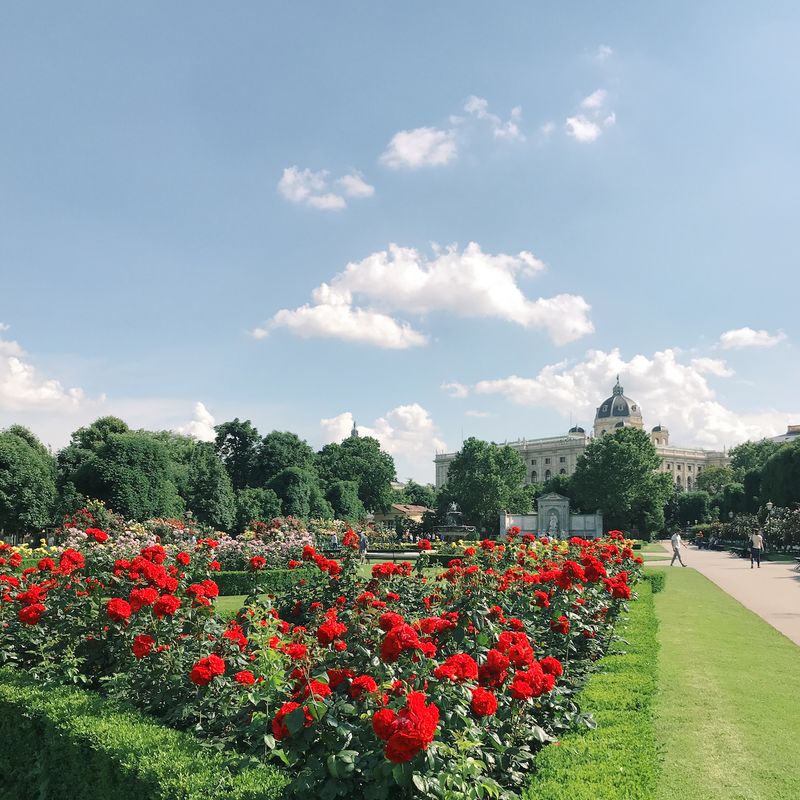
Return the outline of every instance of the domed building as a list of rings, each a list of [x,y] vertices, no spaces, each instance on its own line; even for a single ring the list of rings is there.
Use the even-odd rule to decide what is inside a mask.
[[[582,427],[575,425],[564,435],[544,438],[524,439],[506,443],[519,452],[525,463],[528,483],[542,483],[559,474],[569,475],[574,472],[578,459],[591,439]],[[729,460],[725,452],[675,446],[669,445],[669,429],[660,423],[651,429],[650,437],[661,459],[660,471],[670,473],[676,486],[688,490],[693,489],[697,477],[707,465],[724,466]],[[641,407],[636,401],[626,395],[618,377],[611,395],[597,407],[593,430],[593,438],[611,435],[621,428],[631,427],[643,430],[644,425]],[[437,453],[434,460],[436,472],[435,481],[436,489],[446,484],[449,464],[458,453]]]

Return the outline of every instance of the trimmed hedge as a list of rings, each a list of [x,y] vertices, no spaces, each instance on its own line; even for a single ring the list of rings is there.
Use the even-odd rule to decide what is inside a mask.
[[[643,573],[645,580],[649,581],[652,593],[655,594],[661,592],[664,587],[666,579],[666,571],[659,569],[645,569]]]
[[[653,704],[657,686],[657,623],[650,582],[644,582],[637,587],[639,599],[631,604],[629,618],[618,630],[627,642],[617,641],[600,663],[604,670],[592,676],[579,696],[582,706],[591,712],[598,728],[566,735],[558,745],[545,748],[537,758],[537,773],[523,796],[528,800],[597,800],[601,798],[624,798],[628,800],[649,800],[653,797],[658,777],[658,756],[654,733]]]
[[[36,682],[7,668],[0,671],[0,799],[5,800],[215,800],[270,800],[281,797],[288,781],[276,768],[230,752],[221,753],[202,747],[193,735],[167,728],[135,711],[122,709],[90,691],[67,687],[39,686]]]
[[[247,595],[253,587],[254,583],[259,592],[263,594],[270,594],[290,589],[296,586],[300,580],[308,577],[309,573],[306,569],[291,570],[287,569],[272,569],[255,572],[237,571],[224,571],[211,575],[219,588],[220,595]]]

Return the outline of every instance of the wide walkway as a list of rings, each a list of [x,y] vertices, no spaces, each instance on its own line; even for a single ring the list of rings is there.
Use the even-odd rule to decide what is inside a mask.
[[[681,556],[686,564],[698,571],[794,642],[800,646],[800,572],[794,570],[795,563],[762,562],[761,569],[755,568],[751,570],[749,561],[726,552],[702,550],[690,546],[681,550]],[[669,562],[647,560],[647,566],[669,566]],[[672,550],[668,541],[661,543],[671,560]],[[673,569],[680,569],[677,560]]]

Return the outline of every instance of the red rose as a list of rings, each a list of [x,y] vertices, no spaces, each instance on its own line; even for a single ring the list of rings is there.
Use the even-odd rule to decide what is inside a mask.
[[[508,656],[503,654],[498,650],[492,649],[487,652],[486,662],[479,667],[479,681],[483,686],[500,687],[507,676],[510,662]]]
[[[112,598],[107,602],[106,609],[107,615],[113,620],[117,622],[127,622],[132,612],[130,604],[125,600],[118,598]]]
[[[559,660],[551,656],[546,656],[539,661],[542,669],[545,674],[549,674],[557,678],[563,674],[563,666]]]
[[[421,551],[427,551],[431,550],[431,542],[427,539],[421,539],[417,544],[418,549]]]
[[[234,680],[238,683],[244,685],[253,685],[255,682],[255,677],[252,672],[246,670],[238,672],[234,675]]]
[[[310,680],[302,685],[296,696],[303,701],[309,697],[323,699],[331,695],[331,689],[329,685],[320,681],[314,680]]]
[[[497,700],[493,693],[481,687],[475,687],[472,691],[471,711],[479,717],[495,715],[498,707]]]
[[[59,566],[62,573],[68,575],[76,570],[85,567],[85,560],[82,554],[72,548],[67,548],[62,553],[59,559]]]
[[[94,538],[98,543],[102,543],[108,540],[109,537],[107,533],[100,529],[96,528],[88,528],[84,531],[87,537]]]
[[[43,571],[47,570],[52,572],[55,568],[55,562],[50,558],[44,558],[39,561],[37,565],[39,570]]]
[[[191,558],[189,554],[183,551],[176,554],[176,561],[182,565],[187,566],[190,564]]]
[[[456,654],[451,656],[441,665],[434,670],[434,676],[439,679],[448,679],[455,682],[473,681],[478,679],[478,665],[472,657],[466,654]]]
[[[180,606],[181,604],[179,599],[173,595],[164,594],[160,596],[153,604],[153,612],[157,617],[162,618],[167,615],[174,615]]]
[[[562,615],[556,620],[551,621],[550,625],[552,630],[559,633],[566,635],[569,633],[570,627],[570,622],[566,616]]]
[[[199,686],[205,686],[209,684],[214,677],[224,674],[225,670],[225,663],[218,655],[212,654],[196,662],[192,669],[189,677],[192,682]]]
[[[347,679],[355,677],[355,673],[350,669],[341,669],[331,668],[327,670],[329,685],[333,690]]]
[[[426,749],[434,737],[439,720],[439,710],[435,704],[426,705],[424,695],[420,692],[410,692],[407,696],[405,708],[401,709],[392,725],[384,750],[385,757],[393,763],[404,763],[409,761],[422,750]],[[375,722],[373,717],[373,727],[375,727]]]
[[[254,556],[249,560],[250,568],[255,571],[262,569],[266,566],[266,559],[260,556]]]
[[[379,738],[385,741],[391,736],[397,719],[396,713],[392,710],[388,708],[382,708],[373,714],[372,722],[373,730]]]
[[[287,702],[280,708],[272,722],[272,728],[273,734],[276,740],[280,741],[290,735],[288,730],[283,721],[286,716],[296,709],[300,708],[299,704],[295,702]],[[304,724],[306,728],[311,725],[313,720],[307,707],[303,707],[305,719]]]
[[[402,624],[405,620],[401,614],[394,612],[386,612],[380,616],[378,623],[381,629],[387,632],[398,625]]]
[[[353,679],[348,691],[352,699],[359,699],[365,694],[370,694],[375,693],[379,690],[376,682],[371,676],[365,675]]]
[[[212,560],[209,564],[208,569],[211,571],[220,571],[221,567],[220,562],[216,560]]]
[[[348,630],[346,625],[337,621],[334,612],[319,628],[317,632],[317,638],[320,644],[325,645],[329,645],[336,639],[340,638]]]
[[[301,660],[305,658],[307,654],[307,648],[304,644],[298,643],[290,643],[283,648],[283,652],[290,658],[293,660]]]
[[[538,662],[534,662],[527,671],[519,671],[515,673],[509,688],[510,693],[513,698],[523,700],[540,696],[545,690],[544,674],[541,667]]]
[[[157,590],[151,587],[139,589],[132,589],[129,600],[131,610],[135,613],[140,611],[142,607],[153,604],[159,597]]]
[[[403,651],[417,649],[421,646],[417,633],[410,625],[404,623],[396,626],[388,632],[381,645],[380,654],[383,661],[387,663],[391,663],[395,662]]]
[[[40,603],[35,603],[19,610],[18,615],[20,622],[30,625],[38,624],[42,615],[46,610],[44,605]]]
[[[132,649],[134,655],[138,660],[150,654],[151,651],[155,642],[154,638],[148,635],[139,635],[134,638]]]

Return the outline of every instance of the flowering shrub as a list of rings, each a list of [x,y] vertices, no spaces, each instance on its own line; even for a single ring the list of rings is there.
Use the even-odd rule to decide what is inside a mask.
[[[584,720],[574,701],[575,692],[612,639],[614,622],[640,573],[640,562],[618,531],[599,541],[548,542],[511,531],[508,542],[485,541],[468,548],[434,579],[412,571],[410,563],[374,565],[369,579],[358,577],[358,536],[343,534],[341,559],[328,559],[308,543],[288,567],[304,566],[297,586],[266,603],[253,594],[235,620],[224,624],[214,612],[219,540],[201,539],[184,551],[147,543],[132,557],[113,561],[95,551],[113,548],[112,540],[82,531],[84,549],[65,548],[57,561],[43,558],[37,567],[23,570],[8,557],[0,567],[0,659],[45,680],[86,684],[143,709],[174,725],[261,757],[273,756],[289,767],[292,792],[298,795],[383,798],[402,793],[438,798],[468,796],[516,797],[530,775],[537,750]],[[252,555],[249,569],[262,569],[261,556]]]

